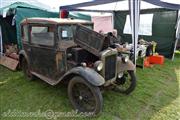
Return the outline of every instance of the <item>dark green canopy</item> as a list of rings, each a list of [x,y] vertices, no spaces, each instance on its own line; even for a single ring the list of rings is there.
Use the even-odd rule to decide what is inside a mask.
[[[10,5],[2,8],[0,8],[0,16],[1,14],[0,20],[0,24],[2,28],[2,34],[3,42],[10,43],[17,43],[19,48],[23,48],[22,47],[20,36],[20,22],[24,19],[30,17],[57,17],[59,16],[58,13],[49,12],[41,9],[35,6],[30,5],[26,3],[18,2],[15,3]],[[13,23],[13,18],[15,21],[13,26],[12,22]],[[4,15],[6,16],[3,16]]]
[[[2,8],[0,8],[0,24],[2,28],[2,34],[3,42],[8,43],[14,43],[18,44],[18,48],[21,49],[22,47],[21,39],[20,34],[20,23],[23,19],[32,17],[36,17],[53,18],[57,18],[59,17],[59,13],[53,12],[49,12],[38,7],[21,2],[17,2]],[[70,12],[70,17],[73,18],[88,20],[91,20],[91,17],[86,15],[78,14],[71,14]],[[12,24],[12,19],[16,20],[15,21],[14,27]],[[5,15],[4,17],[2,16]]]
[[[168,58],[171,58],[174,52],[175,43],[176,39],[176,31],[175,27],[177,22],[177,17],[178,11],[174,10],[170,10],[162,8],[159,8],[155,9],[141,10],[141,14],[153,14],[152,29],[152,36],[143,35],[139,35],[139,39],[143,38],[144,39],[148,41],[153,41],[157,42],[157,52],[162,55],[163,55]],[[129,11],[118,11],[114,13],[114,22],[115,20],[114,28],[118,30],[118,34],[121,36],[123,41],[126,42],[131,42],[132,38],[130,34],[127,34],[123,33],[124,28],[126,20],[126,17],[129,13]]]

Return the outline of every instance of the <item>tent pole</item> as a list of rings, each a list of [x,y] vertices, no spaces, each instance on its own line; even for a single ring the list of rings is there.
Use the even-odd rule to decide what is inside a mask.
[[[176,31],[176,38],[174,47],[172,59],[171,58],[172,62],[174,59],[176,48],[177,48],[178,40],[180,40],[180,9],[177,14],[177,18]]]
[[[3,46],[2,43],[3,45],[2,38],[2,34],[1,25],[0,27],[0,57],[2,57],[3,53]]]
[[[115,14],[113,10],[112,15],[112,24],[114,30],[114,16]]]
[[[178,39],[176,39],[175,42],[173,53],[172,59],[171,60],[173,61],[175,56],[175,52],[177,47]]]
[[[138,38],[139,24],[140,8],[140,4],[141,0],[129,0],[129,4],[130,16],[130,21],[132,34],[132,38],[133,50],[134,59],[133,61],[136,66],[136,54],[137,48]]]

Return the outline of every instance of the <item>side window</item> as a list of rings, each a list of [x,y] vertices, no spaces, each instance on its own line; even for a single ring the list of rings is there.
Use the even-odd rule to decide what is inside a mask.
[[[93,25],[83,25],[92,30],[93,30]]]
[[[59,35],[58,33],[59,37],[60,38],[63,40],[72,40],[73,36],[73,31],[72,26],[66,25],[64,26],[60,26],[58,27],[58,31]]]
[[[44,45],[49,46],[53,46],[54,44],[54,31],[53,27],[43,26],[32,26],[31,29],[31,41],[33,44]]]
[[[24,25],[21,27],[22,31],[22,40],[26,42],[28,41],[28,26],[26,25]]]

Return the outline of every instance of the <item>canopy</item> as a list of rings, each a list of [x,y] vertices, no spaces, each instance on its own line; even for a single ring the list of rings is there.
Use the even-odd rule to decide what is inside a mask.
[[[139,19],[140,7],[141,5],[141,9],[161,8],[166,8],[174,10],[179,10],[180,8],[180,4],[177,4],[169,3],[163,0],[164,1],[160,0],[123,0],[91,0],[93,1],[81,3],[72,5],[62,6],[61,5],[60,10],[63,9],[70,11],[81,11],[98,12],[108,12],[112,13],[116,11],[128,10],[129,8],[130,12],[130,16],[131,24],[130,22],[132,34],[132,41],[134,45],[134,55],[137,47],[138,35],[139,23]],[[134,56],[134,61],[134,63],[136,59]]]
[[[20,31],[20,22],[24,19],[28,17],[59,17],[59,14],[57,13],[49,12],[41,9],[37,7],[26,3],[21,2],[17,2],[7,6],[0,8],[0,23],[2,31],[2,38],[3,42],[10,43],[17,43],[19,48],[21,49],[22,47]]]
[[[128,4],[128,0],[94,0],[93,1],[81,3],[72,5],[62,6],[61,5],[60,9],[65,9],[69,11],[88,11],[92,12],[90,11],[99,12],[109,12],[123,10],[127,10],[129,9]],[[158,8],[166,8],[175,10],[179,10],[180,8],[180,2],[179,4],[175,4],[164,2],[160,0],[142,0],[141,3],[141,9],[145,9]],[[129,0],[132,4],[134,0]]]
[[[55,18],[59,18],[59,13],[54,12],[50,12],[40,8],[36,6],[31,5],[23,2],[17,2],[7,6],[0,8],[0,24],[2,31],[2,38],[3,42],[9,43],[13,43],[18,44],[18,48],[20,48],[21,50],[22,47],[20,31],[20,23],[23,19],[31,17],[39,17],[50,18],[48,17]],[[91,18],[90,16],[77,13],[70,13],[70,17],[73,18],[88,20],[91,20]],[[2,47],[1,48],[2,50]]]
[[[32,7],[33,5],[36,9],[37,7],[36,6],[37,6],[39,7],[38,8],[46,10],[50,11],[49,10],[52,8],[50,6],[43,3],[39,2],[39,0],[0,0],[0,8],[2,8],[12,5],[14,3],[20,2],[24,3],[28,3],[26,4],[30,3],[31,4],[27,6]]]

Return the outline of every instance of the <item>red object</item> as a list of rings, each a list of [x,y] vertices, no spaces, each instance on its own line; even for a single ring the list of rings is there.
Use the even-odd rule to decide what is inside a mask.
[[[150,67],[149,58],[150,57],[146,57],[144,60],[144,67]]]
[[[69,12],[66,10],[61,10],[60,13],[60,18],[68,18]]]
[[[152,66],[154,65],[150,64],[149,57],[146,57],[144,60],[144,67],[154,67]]]
[[[153,56],[149,56],[149,60],[150,64],[160,64],[160,65],[164,64],[164,56],[160,55],[155,55]]]

